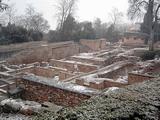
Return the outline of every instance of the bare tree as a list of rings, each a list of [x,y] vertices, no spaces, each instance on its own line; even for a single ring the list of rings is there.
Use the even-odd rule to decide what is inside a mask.
[[[129,6],[128,14],[131,19],[133,19],[139,17],[145,12],[146,12],[148,21],[148,27],[150,32],[149,37],[150,35],[149,40],[149,50],[154,50],[154,31],[157,23],[160,19],[159,16],[160,18],[160,0],[129,0],[130,8]]]
[[[9,6],[1,1],[3,0],[0,0],[0,13],[1,13],[7,9],[8,7]],[[0,14],[0,25],[5,24],[5,19],[3,15],[4,14]]]
[[[118,8],[113,8],[110,14],[111,22],[114,26],[119,23],[121,22],[123,15],[124,14],[117,9]]]
[[[58,0],[56,5],[55,5],[57,12],[56,16],[58,17],[58,27],[57,27],[60,31],[63,27],[63,25],[66,20],[70,14],[70,17],[71,15],[72,17],[75,11],[77,0]]]
[[[32,6],[28,6],[26,9],[25,15],[17,17],[17,21],[16,23],[17,25],[25,27],[27,30],[33,30],[41,32],[45,32],[48,31],[49,27],[48,21],[44,19],[43,15],[40,13],[35,11],[35,8]]]
[[[11,24],[15,22],[16,13],[17,9],[16,11],[15,6],[14,4],[10,4],[9,6],[8,4],[8,7],[4,13],[4,16],[6,16],[7,21],[6,19],[7,23],[9,23]]]
[[[2,2],[2,0],[0,0],[0,12],[1,12],[7,9],[8,5]]]
[[[124,14],[117,9],[118,8],[113,8],[111,12],[110,14],[109,12],[109,15],[111,19],[110,26],[109,26],[106,34],[107,34],[106,38],[111,42],[116,42],[119,40],[120,36],[120,33],[123,32],[119,30],[119,26],[121,23],[123,15]]]
[[[102,23],[101,19],[100,18],[96,18],[94,22],[93,21],[93,26],[96,36],[96,38],[103,38],[107,35],[106,34],[108,28],[108,24],[106,23]]]

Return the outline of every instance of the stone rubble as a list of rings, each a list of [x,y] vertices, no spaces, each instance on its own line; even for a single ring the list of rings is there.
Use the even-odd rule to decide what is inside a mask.
[[[41,104],[38,103],[33,101],[24,101],[20,99],[15,99],[9,98],[11,99],[6,99],[2,101],[1,100],[0,106],[3,112],[8,113],[21,113],[25,115],[31,115],[35,113],[38,113],[41,109]]]

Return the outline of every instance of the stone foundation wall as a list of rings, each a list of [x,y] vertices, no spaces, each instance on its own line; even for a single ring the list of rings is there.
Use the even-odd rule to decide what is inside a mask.
[[[14,81],[13,83],[1,85],[0,88],[0,89],[7,90],[5,91],[10,90],[14,90],[16,87],[16,83]]]
[[[159,73],[160,71],[160,63],[153,63],[153,66],[149,66],[144,69],[143,73]]]
[[[128,72],[130,72],[132,70],[133,66],[132,64],[127,64],[129,65],[123,66],[121,67],[109,72],[103,74],[99,74],[98,77],[101,78],[106,78],[115,79],[119,77],[120,76],[124,76],[128,74]]]
[[[94,82],[87,83],[89,84],[87,86],[84,82],[84,80],[77,79],[76,82],[76,84],[89,87],[92,88],[100,90],[111,87],[123,87],[129,84],[125,83],[115,82],[114,81],[106,80],[103,81],[98,83]]]
[[[87,59],[74,56],[69,59],[71,60],[80,62],[87,63],[97,65],[105,65],[106,64],[106,60],[100,60],[88,59],[87,57]]]
[[[57,74],[59,75],[59,79],[62,81],[66,79],[74,76],[74,74],[69,73],[61,71],[60,70]]]
[[[81,44],[90,48],[91,49],[95,51],[101,50],[106,48],[106,40],[102,39],[92,40],[81,39],[80,41],[80,45]]]
[[[154,78],[156,77],[145,75],[137,74],[133,73],[129,73],[128,76],[128,84],[132,84],[145,81],[145,80],[149,80]]]
[[[52,48],[52,58],[57,59],[62,59],[69,56],[76,54],[80,53],[79,52],[79,47],[77,45],[71,44],[67,44],[69,45],[59,46],[61,47],[56,47]]]
[[[105,88],[114,87],[123,87],[128,85],[129,84],[117,82],[111,81],[104,81],[104,86]]]
[[[91,97],[83,94],[77,93],[76,93],[69,91],[52,87],[38,83],[33,82],[24,80],[21,81],[23,82],[25,91],[23,95],[23,98],[28,100],[40,102],[40,103],[43,102],[47,101],[52,102],[58,105],[65,106],[71,106],[71,107],[79,104],[83,101],[90,98]]]
[[[37,67],[35,67],[32,72],[34,74],[38,76],[49,77],[49,78],[53,78],[55,74],[55,71],[51,69],[47,68],[48,69]]]
[[[25,73],[25,72],[30,73],[32,73],[38,76],[47,77],[48,78],[52,78],[56,75],[58,75],[60,79],[61,80],[65,80],[66,79],[74,76],[75,75],[61,69],[55,68],[49,68],[35,67],[30,67],[32,68],[27,68],[20,70],[22,71],[17,70],[20,72]]]
[[[102,90],[100,89],[105,89],[105,87],[104,82],[102,82],[98,84],[94,83],[95,82],[90,82],[89,87],[96,89]]]
[[[76,63],[68,62],[57,60],[52,59],[51,61],[50,59],[50,64],[56,67],[64,68],[68,70],[68,71],[72,71],[73,72],[79,70],[77,71],[79,72],[84,72],[85,73],[90,72],[96,70],[97,70],[97,66],[96,65],[92,65],[80,63]],[[76,64],[78,69],[76,70],[75,68],[75,66]]]
[[[122,43],[123,45],[130,46],[139,46],[144,45],[144,39],[138,38],[135,39],[135,37],[127,37],[129,38],[124,37]]]
[[[69,42],[52,43],[41,45],[37,47],[32,47],[34,48],[27,50],[29,49],[20,52],[18,53],[10,59],[7,61],[11,64],[27,64],[35,62],[39,62],[48,61],[53,58],[54,59],[60,59],[71,56],[77,54],[81,52],[87,52],[88,50],[87,48],[82,46],[78,44],[73,42],[74,41],[67,41]]]

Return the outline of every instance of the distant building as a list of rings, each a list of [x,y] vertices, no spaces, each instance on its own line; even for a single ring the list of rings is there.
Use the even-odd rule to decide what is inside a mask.
[[[119,41],[122,42],[123,45],[138,45],[136,46],[144,45],[146,40],[148,37],[148,35],[144,33],[136,32],[125,32],[121,40]]]
[[[145,44],[149,36],[148,34],[140,32],[140,23],[136,23],[135,25],[131,26],[127,32],[125,32],[120,40],[120,42],[123,44],[121,45],[136,46],[141,46]]]

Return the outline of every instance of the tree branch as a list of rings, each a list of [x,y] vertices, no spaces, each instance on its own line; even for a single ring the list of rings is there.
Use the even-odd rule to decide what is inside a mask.
[[[160,4],[159,4],[156,10],[155,15],[156,17],[158,14],[158,12],[160,8]]]

